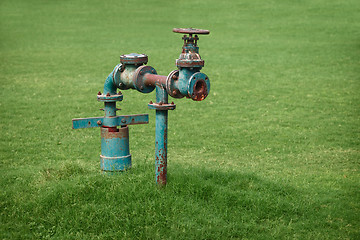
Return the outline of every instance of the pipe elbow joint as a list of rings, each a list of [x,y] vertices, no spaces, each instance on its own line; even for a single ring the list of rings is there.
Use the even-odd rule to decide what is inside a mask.
[[[105,81],[104,85],[104,89],[103,94],[105,95],[109,93],[111,95],[117,94],[116,93],[117,87],[114,81],[114,75],[117,70],[118,64],[114,69],[108,76]]]

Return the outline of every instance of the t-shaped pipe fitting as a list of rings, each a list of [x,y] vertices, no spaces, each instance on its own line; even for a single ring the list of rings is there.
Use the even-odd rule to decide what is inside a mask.
[[[135,89],[141,92],[146,93],[152,92],[156,86],[152,86],[144,87],[141,83],[137,84],[137,82],[133,80],[137,78],[134,75],[137,69],[144,64],[148,63],[148,56],[145,54],[129,53],[131,54],[121,55],[120,60],[121,63],[116,66],[112,74],[113,80],[114,85],[120,89],[125,90],[130,88]],[[152,68],[152,73],[156,73],[155,69]]]
[[[209,34],[209,30],[204,30],[189,28],[176,28],[172,31],[179,33],[188,33],[183,37],[184,43],[180,57],[176,61],[177,70],[172,71],[168,76],[158,75],[156,71],[153,67],[144,65],[148,62],[148,57],[144,54],[130,53],[132,54],[121,55],[120,60],[121,64],[117,65],[114,70],[112,75],[114,85],[123,90],[131,88],[131,89],[135,89],[143,93],[149,93],[153,91],[156,85],[162,85],[169,95],[175,98],[181,98],[185,97],[190,98],[195,101],[201,101],[205,99],[209,93],[210,89],[210,82],[208,76],[200,71],[204,64],[204,60],[202,60],[199,54],[199,48],[197,45],[199,38],[197,34]]]

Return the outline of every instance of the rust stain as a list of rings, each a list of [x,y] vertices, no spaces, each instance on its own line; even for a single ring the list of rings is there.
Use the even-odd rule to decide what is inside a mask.
[[[204,100],[207,96],[208,95],[207,86],[204,80],[200,79],[202,80],[197,81],[193,88],[193,92],[192,99],[196,101],[200,101]]]
[[[126,126],[124,127],[119,128],[115,127],[101,127],[101,138],[102,138],[106,140],[107,139],[119,138],[120,139],[125,138],[129,138],[129,134],[128,127]]]
[[[108,130],[108,132],[119,132],[119,128],[118,130],[117,127],[109,127]]]

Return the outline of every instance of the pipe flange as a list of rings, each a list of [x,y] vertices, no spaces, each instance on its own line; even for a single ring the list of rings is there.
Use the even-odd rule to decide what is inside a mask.
[[[197,101],[201,101],[205,99],[208,95],[210,91],[210,83],[209,79],[206,74],[199,72],[197,72],[192,75],[189,80],[188,87],[188,96],[190,96],[192,100]]]
[[[176,86],[177,86],[177,84],[179,76],[179,70],[174,70],[167,76],[166,85],[166,90],[168,94],[172,97],[177,98],[182,98],[184,97],[180,92]]]
[[[149,103],[148,106],[149,109],[162,110],[174,110],[176,107],[177,106],[173,103],[169,104],[155,103]]]
[[[120,58],[120,62],[123,64],[128,64],[139,65],[146,64],[148,61],[148,56],[145,54],[130,53],[130,54],[121,55]]]
[[[157,74],[156,70],[153,67],[149,66],[140,66],[135,70],[133,80],[135,84],[136,89],[141,92],[144,93],[149,93],[153,91],[155,87],[156,86],[153,86],[145,85],[144,76],[146,74]]]
[[[176,66],[179,67],[196,68],[200,68],[204,67],[204,60],[200,59],[191,60],[189,59],[176,59]]]
[[[121,94],[113,94],[115,95],[105,94],[107,95],[101,94],[103,95],[97,95],[97,100],[101,102],[111,102],[122,101],[123,99],[123,95]]]

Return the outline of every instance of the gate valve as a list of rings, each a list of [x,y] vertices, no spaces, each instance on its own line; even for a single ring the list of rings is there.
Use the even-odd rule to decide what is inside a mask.
[[[186,33],[182,38],[184,40],[184,44],[182,48],[182,51],[179,57],[176,61],[176,66],[179,68],[170,73],[167,79],[166,85],[166,89],[169,95],[175,98],[181,98],[185,96],[195,101],[200,101],[204,100],[207,96],[210,90],[210,82],[208,77],[206,74],[199,72],[204,65],[204,60],[201,59],[199,52],[199,47],[196,45],[199,39],[198,35],[203,34],[209,34],[210,31],[201,29],[187,28],[174,28],[172,32],[181,33]]]
[[[207,30],[188,28],[176,28],[172,31],[178,33],[185,33],[190,35],[185,35],[181,38],[184,40],[184,44],[182,48],[182,52],[180,55],[179,59],[176,60],[176,65],[177,67],[202,68],[204,65],[204,60],[202,60],[199,54],[199,47],[197,46],[197,42],[199,39],[198,34],[207,34],[211,33]],[[195,34],[195,36],[192,35]]]

